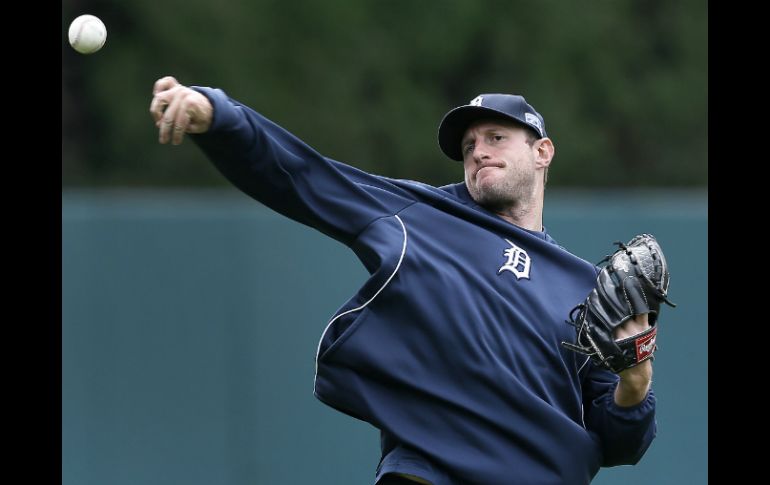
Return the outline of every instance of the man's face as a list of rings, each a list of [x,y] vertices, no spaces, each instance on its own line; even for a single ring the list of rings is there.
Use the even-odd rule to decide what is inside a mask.
[[[526,129],[515,124],[503,121],[481,120],[470,125],[462,138],[461,147],[464,159],[465,182],[472,197],[479,204],[491,210],[504,210],[517,206],[520,201],[527,201],[533,197],[538,174],[537,151],[537,141],[531,146],[527,143],[528,133]]]

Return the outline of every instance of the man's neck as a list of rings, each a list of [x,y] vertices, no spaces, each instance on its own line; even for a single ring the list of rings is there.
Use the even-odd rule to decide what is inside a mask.
[[[536,214],[524,211],[518,211],[514,209],[504,213],[496,212],[497,215],[508,222],[528,230],[535,231],[543,231],[542,218],[542,211],[540,211]]]
[[[519,201],[515,206],[502,210],[495,210],[494,212],[503,219],[513,224],[528,230],[535,231],[543,231],[542,219],[543,209],[543,195],[541,191],[539,194],[535,194],[529,201],[525,202]]]

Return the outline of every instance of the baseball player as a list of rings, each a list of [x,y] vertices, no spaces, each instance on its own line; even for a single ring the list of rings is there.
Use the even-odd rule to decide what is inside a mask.
[[[182,86],[171,76],[156,81],[150,111],[159,130],[159,143],[179,144],[187,134],[232,184],[261,203],[290,218],[314,228],[353,249],[371,276],[329,320],[317,346],[314,395],[328,406],[372,424],[381,431],[382,456],[375,475],[376,484],[493,485],[587,485],[602,466],[638,463],[656,434],[651,358],[616,374],[560,344],[575,339],[575,329],[564,322],[568,315],[595,287],[599,269],[557,245],[542,225],[544,188],[554,149],[542,116],[519,95],[483,94],[448,112],[439,125],[438,140],[444,155],[464,165],[464,182],[442,187],[373,175],[324,156],[281,127],[215,88]],[[616,339],[636,335],[650,328],[647,313],[629,318],[616,328]]]

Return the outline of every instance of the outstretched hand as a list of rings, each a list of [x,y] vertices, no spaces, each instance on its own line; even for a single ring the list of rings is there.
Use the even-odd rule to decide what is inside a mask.
[[[174,77],[166,76],[155,82],[153,89],[153,98],[150,105],[150,112],[159,131],[159,143],[165,144],[170,141],[174,145],[180,145],[185,133],[196,134],[205,133],[210,127],[213,117],[213,107],[207,97],[197,91],[181,85]]]

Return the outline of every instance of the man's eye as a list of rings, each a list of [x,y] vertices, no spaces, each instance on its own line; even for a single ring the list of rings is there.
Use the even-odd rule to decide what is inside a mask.
[[[493,137],[492,137],[494,141],[498,141],[498,142],[503,140],[504,138],[504,136],[502,135],[493,135]]]
[[[463,150],[464,154],[468,154],[469,153],[473,150],[474,146],[473,144],[469,144],[465,146]]]

